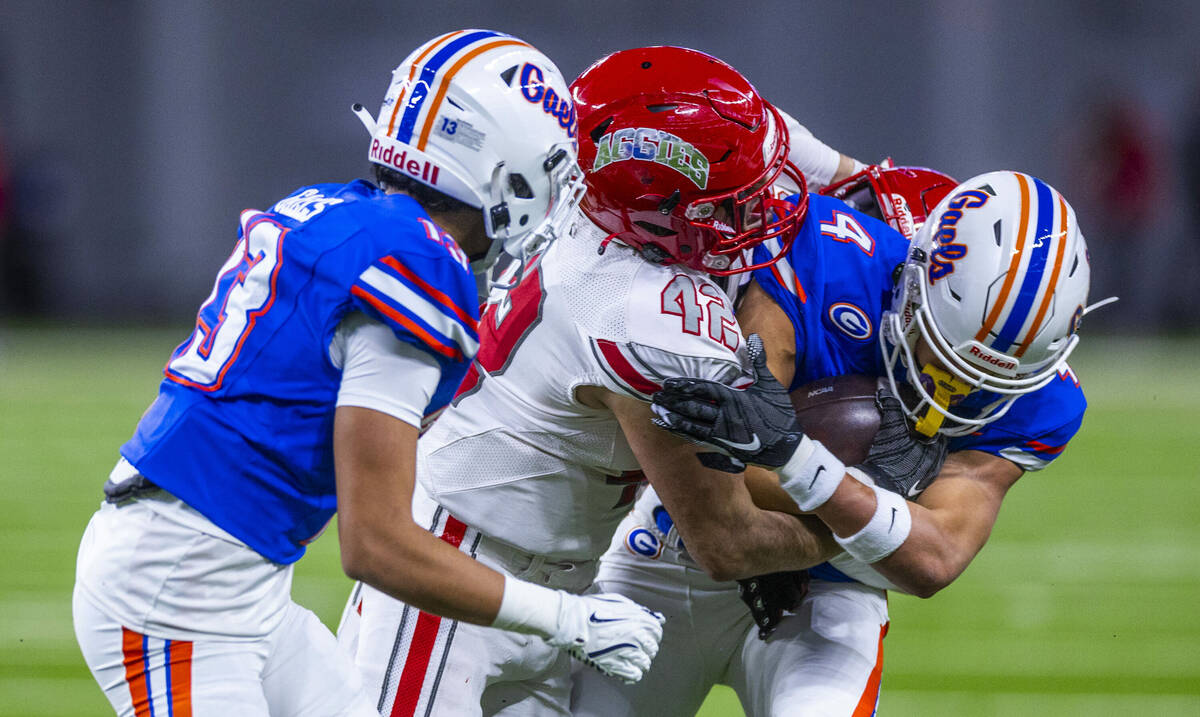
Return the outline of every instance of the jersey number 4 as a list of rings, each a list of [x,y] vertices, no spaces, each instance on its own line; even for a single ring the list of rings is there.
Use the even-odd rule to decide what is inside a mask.
[[[260,212],[249,211],[242,214],[242,237],[220,271],[210,295],[198,312],[195,330],[190,339],[176,350],[165,369],[166,376],[174,381],[206,391],[214,391],[220,388],[225,374],[233,363],[258,317],[270,309],[275,297],[275,284],[282,257],[282,243],[287,231]]]
[[[874,239],[866,229],[850,214],[834,210],[830,222],[820,222],[820,228],[822,235],[832,238],[836,241],[854,244],[869,256],[873,255]]]

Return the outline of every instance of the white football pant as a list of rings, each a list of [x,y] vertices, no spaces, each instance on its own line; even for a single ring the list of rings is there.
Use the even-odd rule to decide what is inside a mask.
[[[466,717],[473,715],[569,715],[571,660],[567,654],[538,637],[446,619],[419,610],[360,583],[352,592],[338,632],[338,642],[353,658],[381,716]],[[551,588],[580,593],[590,585],[595,573],[596,562],[551,562],[489,538],[450,515],[418,486],[414,495],[413,518],[436,535],[501,573]]]
[[[291,568],[272,564],[245,546],[180,523],[181,503],[162,493],[118,506],[104,504],[91,519],[79,551],[72,613],[77,639],[91,672],[120,717],[279,717],[372,717],[376,713],[350,660],[338,649],[334,636],[313,613],[290,601]]]
[[[643,509],[644,500],[622,523],[601,563],[593,591],[619,593],[667,616],[661,648],[646,676],[636,685],[625,685],[585,669],[576,670],[571,712],[582,717],[610,717],[618,715],[665,717],[694,715],[715,683],[734,688],[748,716],[866,717],[875,713],[882,667],[882,640],[888,626],[886,592],[856,583],[838,583],[815,580],[797,612],[785,617],[767,642],[760,640],[748,609],[738,596],[736,582],[716,583],[683,552],[667,546]]]

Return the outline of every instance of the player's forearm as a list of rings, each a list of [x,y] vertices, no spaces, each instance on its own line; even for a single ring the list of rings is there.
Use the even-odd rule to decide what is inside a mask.
[[[922,506],[909,502],[913,515],[913,527],[908,538],[892,555],[872,564],[873,568],[908,593],[923,598],[931,596],[950,584],[966,569],[979,548],[966,545],[962,539],[942,529]]]
[[[356,406],[342,406],[335,412],[334,449],[338,507],[338,530],[343,568],[347,574],[422,610],[478,624],[492,624],[501,603],[504,587],[503,577],[415,524],[411,514],[418,428],[381,412]]]
[[[840,550],[827,530],[814,519],[751,508],[747,512],[731,520],[725,519],[718,521],[723,528],[717,529],[714,523],[689,531],[680,525],[681,533],[691,555],[711,577],[718,581],[732,580],[768,573],[808,568],[823,562]],[[697,540],[689,542],[688,533],[699,536]]]
[[[931,509],[911,501],[900,501],[898,497],[887,496],[896,504],[881,506],[878,499],[881,493],[847,475],[829,500],[813,511],[841,539],[846,540],[862,534],[877,515],[898,507],[897,513],[906,510],[910,524],[906,537],[887,556],[870,563],[871,567],[908,593],[922,597],[929,597],[949,584],[962,573],[986,540],[987,528],[976,529],[955,509]],[[903,521],[891,515],[893,525]]]
[[[491,625],[499,609],[504,589],[504,577],[459,551],[409,520],[394,518],[387,527],[375,530],[348,531],[339,525],[343,568],[349,577],[360,580],[397,599],[427,612],[476,624]]]

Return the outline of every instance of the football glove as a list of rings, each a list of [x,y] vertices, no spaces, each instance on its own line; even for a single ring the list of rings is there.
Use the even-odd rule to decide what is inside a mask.
[[[948,439],[942,435],[926,438],[915,433],[911,430],[901,403],[887,388],[881,385],[876,391],[876,403],[881,413],[881,421],[865,461],[857,467],[870,477],[877,486],[910,499],[916,499],[937,476],[947,455]]]
[[[691,378],[669,377],[651,399],[655,425],[695,442],[715,448],[720,453],[702,452],[696,456],[707,467],[732,473],[744,471],[748,463],[773,469],[786,464],[804,437],[787,391],[769,371],[761,338],[753,333],[746,342],[756,381],[747,388],[740,390],[715,381]]]
[[[762,575],[738,581],[739,596],[748,607],[757,626],[759,639],[766,640],[775,629],[783,617],[785,611],[796,611],[808,590],[809,574],[805,571],[788,571]]]
[[[649,669],[653,658],[657,654],[663,631],[664,616],[660,613],[650,610],[619,594],[602,593],[593,595],[579,595],[563,594],[556,631],[546,639],[552,645],[564,650],[577,659],[605,674],[629,684],[637,683]]]

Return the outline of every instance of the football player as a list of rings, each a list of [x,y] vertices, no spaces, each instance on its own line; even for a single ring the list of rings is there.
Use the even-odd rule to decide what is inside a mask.
[[[364,112],[378,187],[364,181],[304,186],[265,210],[242,212],[237,243],[198,314],[195,329],[170,357],[157,399],[144,414],[104,489],[106,499],[88,526],[80,547],[73,607],[76,635],[90,669],[119,715],[374,715],[377,707],[329,630],[289,597],[293,566],[338,510],[341,559],[347,574],[420,607],[468,623],[495,624],[553,647],[571,649],[609,673],[636,680],[657,648],[661,619],[622,597],[578,597],[518,581],[460,553],[460,525],[444,516],[433,535],[410,515],[419,429],[450,401],[477,350],[478,304],[471,264],[482,270],[502,247],[519,256],[545,243],[546,225],[571,207],[576,189],[576,119],[566,82],[550,59],[520,39],[491,31],[463,30],[434,38],[413,52],[394,72],[377,121]]]
[[[769,646],[754,639],[754,622],[739,597],[737,585],[716,580],[697,566],[675,528],[672,515],[652,491],[647,491],[617,530],[601,564],[596,583],[599,589],[637,596],[668,615],[660,660],[642,684],[629,687],[603,684],[586,673],[577,674],[572,708],[578,715],[643,714],[654,710],[676,715],[693,714],[715,683],[732,684],[750,707],[746,686],[753,680],[771,681],[775,656],[765,660],[758,655],[768,650],[778,651],[778,640]],[[794,261],[806,270],[803,309],[828,302],[831,306],[880,305],[890,290],[891,277],[872,268],[902,263],[908,251],[908,238],[940,198],[956,185],[949,177],[925,168],[871,166],[808,197],[808,214],[791,249],[776,266],[766,266],[754,272],[757,282],[770,280],[773,286],[791,273]],[[872,337],[848,336],[844,330],[836,334],[810,332],[802,354],[832,353],[841,364],[812,367],[819,375],[883,371]],[[806,588],[807,575],[781,574],[755,577],[756,590],[770,586],[770,607],[775,607],[788,591],[795,602]],[[848,226],[858,227],[875,241],[871,253],[833,232]],[[886,609],[880,589],[863,597],[842,589],[841,600],[865,602],[876,614]],[[834,310],[830,315],[808,314],[817,325],[860,327]],[[742,303],[737,313],[765,329],[758,319],[760,302]],[[757,251],[759,261],[779,253],[780,246],[773,239]],[[825,351],[826,343],[834,350],[843,342],[855,352]],[[752,282],[746,292],[760,296],[764,292]],[[846,641],[828,640],[830,646],[845,647]],[[753,663],[755,675],[747,674],[747,663]],[[789,502],[782,502],[782,509],[796,510]],[[859,665],[842,657],[842,664]]]
[[[803,188],[805,181],[789,160],[788,134],[782,118],[733,67],[703,53],[670,46],[616,52],[592,65],[571,86],[579,117],[580,161],[589,187],[569,228],[547,250],[498,278],[481,322],[480,351],[452,406],[420,442],[416,512],[439,532],[455,528],[460,550],[507,574],[573,592],[586,590],[617,523],[627,513],[641,484],[647,480],[670,508],[698,563],[724,579],[814,564],[781,547],[803,545],[811,555],[824,554],[805,523],[789,515],[755,508],[746,489],[721,472],[695,466],[696,446],[652,426],[649,400],[665,376],[689,374],[736,386],[744,375],[745,342],[721,283],[755,269],[746,251],[771,238],[788,247],[805,213],[805,204],[778,201],[771,187],[783,175]],[[571,664],[565,655],[523,635],[437,618],[364,585],[352,595],[339,637],[353,653],[384,714],[567,713]],[[532,610],[538,597],[527,591],[511,598]]]
[[[985,544],[1006,492],[1025,472],[1044,468],[1060,454],[1080,426],[1087,402],[1066,360],[1077,344],[1079,320],[1086,312],[1090,271],[1085,242],[1070,204],[1041,180],[1016,172],[991,172],[959,184],[933,210],[897,270],[873,226],[849,221],[836,206],[813,209],[826,231],[823,247],[794,245],[771,273],[759,272],[742,308],[741,319],[762,332],[767,349],[756,365],[758,382],[747,391],[728,392],[703,380],[670,379],[654,400],[665,424],[719,448],[736,471],[747,462],[774,467],[778,474],[752,474],[775,494],[763,503],[811,512],[828,524],[843,552],[810,572],[809,595],[766,643],[748,636],[735,656],[740,668],[733,684],[750,714],[867,714],[876,707],[882,664],[882,639],[887,630],[886,588],[927,598],[955,579]],[[819,377],[851,372],[886,375],[892,390],[879,395],[885,421],[872,452],[907,431],[906,415],[920,434],[949,436],[951,453],[932,484],[916,473],[898,484],[858,468],[848,468],[795,426],[787,390]],[[890,288],[887,306],[842,301],[848,287],[835,280],[833,255],[844,249],[862,253],[859,282]],[[898,399],[902,386],[913,389],[917,400]],[[839,310],[853,311],[853,319],[839,319]]]

